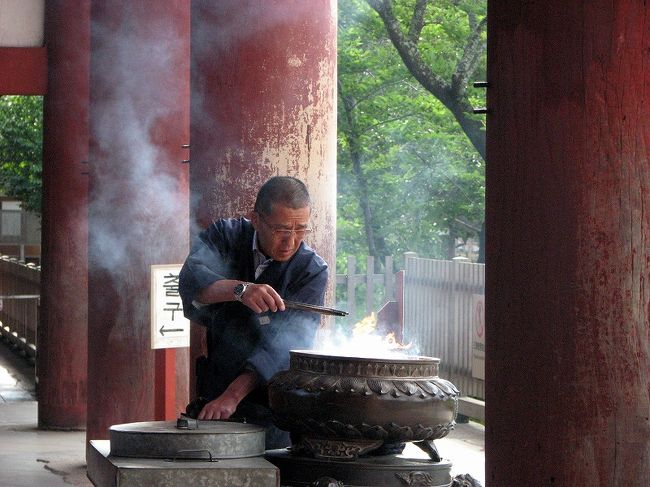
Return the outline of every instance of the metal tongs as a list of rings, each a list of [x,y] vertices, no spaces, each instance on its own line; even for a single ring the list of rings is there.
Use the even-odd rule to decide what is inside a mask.
[[[316,312],[322,314],[338,316],[346,316],[350,313],[344,311],[306,303],[295,302],[286,300],[283,300],[286,308]]]

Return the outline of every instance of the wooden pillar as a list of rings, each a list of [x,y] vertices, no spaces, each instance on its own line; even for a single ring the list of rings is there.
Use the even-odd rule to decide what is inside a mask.
[[[106,1],[91,3],[90,121],[89,284],[88,439],[108,438],[108,426],[118,423],[153,420],[155,416],[155,353],[150,347],[150,264],[181,264],[188,251],[188,169],[181,161],[186,158],[189,129],[189,0],[168,0],[153,2]],[[187,403],[187,350],[176,352],[178,409]]]
[[[487,197],[486,364],[486,477],[488,487],[573,485],[650,486],[650,345],[649,341],[650,273],[650,103],[650,9],[644,2],[599,0],[528,2],[509,0],[489,3],[488,68]]]
[[[47,49],[43,47],[20,48],[22,47],[0,47],[0,95],[44,95],[47,89]]]
[[[336,215],[336,0],[246,0],[239,2],[219,2],[199,0],[192,3],[192,35],[191,158],[190,183],[192,198],[191,220],[196,223],[193,234],[217,218],[242,216],[252,209],[257,190],[265,180],[274,175],[288,175],[300,178],[308,185],[313,201],[312,222],[315,232],[308,242],[334,267]],[[200,341],[195,333],[193,340],[193,355],[197,355]]]
[[[44,103],[42,237],[41,308],[38,336],[37,372],[38,380],[38,422],[40,428],[63,429],[86,428],[87,338],[87,216],[88,104],[88,90],[90,31],[90,1],[72,2],[53,0],[46,4],[45,35],[49,63],[47,90]]]

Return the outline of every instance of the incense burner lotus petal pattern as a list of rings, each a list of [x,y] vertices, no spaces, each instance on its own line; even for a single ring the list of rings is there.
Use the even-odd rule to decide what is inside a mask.
[[[292,437],[301,439],[293,448],[306,449],[316,457],[353,459],[383,445],[413,441],[433,440],[446,436],[455,424],[459,391],[451,382],[438,377],[439,359],[428,357],[403,357],[386,359],[325,355],[312,351],[291,351],[290,369],[276,374],[269,383],[269,401],[278,427],[292,432]]]

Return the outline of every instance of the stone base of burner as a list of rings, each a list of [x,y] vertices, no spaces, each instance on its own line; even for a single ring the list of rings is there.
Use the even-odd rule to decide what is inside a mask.
[[[399,455],[394,455],[362,457],[354,461],[336,461],[311,458],[294,455],[287,449],[266,451],[265,458],[280,469],[281,486],[286,487],[312,487],[317,480],[324,477],[334,479],[346,487],[450,487],[452,482],[450,471],[452,464],[448,461],[434,462],[430,460],[410,458]]]
[[[248,486],[265,487],[277,487],[279,483],[279,473],[277,468],[262,457],[234,459],[220,459],[216,461],[179,460],[173,461],[162,459],[134,458],[120,457],[110,455],[110,440],[91,440],[86,448],[87,475],[95,487],[157,487],[163,485],[169,487],[185,487],[193,485],[208,485],[218,487],[244,487]]]

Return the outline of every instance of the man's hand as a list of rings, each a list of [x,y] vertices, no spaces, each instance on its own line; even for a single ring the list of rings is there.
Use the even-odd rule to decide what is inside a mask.
[[[231,395],[225,393],[206,404],[198,415],[197,419],[202,420],[220,420],[228,419],[235,411],[239,402]]]
[[[231,383],[223,394],[205,405],[196,419],[203,420],[222,420],[230,418],[235,411],[239,403],[251,392],[255,389],[260,379],[257,373],[251,370],[248,370],[243,372]]]
[[[270,310],[273,312],[285,310],[284,302],[277,292],[270,286],[266,284],[250,284],[249,283],[240,301],[256,313],[262,313]]]

